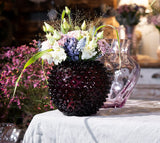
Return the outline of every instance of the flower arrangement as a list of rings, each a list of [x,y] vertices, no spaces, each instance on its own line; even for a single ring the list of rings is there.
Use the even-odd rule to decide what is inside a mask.
[[[123,5],[122,5],[117,8],[115,14],[116,14],[116,18],[120,25],[131,25],[129,26],[137,25],[139,22],[140,16],[146,15],[145,14],[145,7],[143,6],[139,6],[135,4],[125,5],[127,4]]]
[[[150,6],[152,10],[152,11],[148,16],[148,23],[151,23],[155,25],[155,26],[159,31],[160,33],[160,9],[159,5],[156,4],[156,0],[154,0],[150,5]],[[160,1],[159,2],[160,4]]]
[[[2,61],[0,65],[1,66],[0,77],[0,92],[1,90],[0,99],[0,120],[3,122],[11,122],[19,124],[22,124],[26,127],[33,116],[37,113],[43,112],[47,110],[53,109],[53,107],[50,101],[50,97],[47,97],[48,92],[48,88],[46,85],[46,80],[44,75],[44,71],[48,73],[51,67],[47,62],[43,63],[47,66],[44,66],[44,70],[43,71],[42,69],[42,65],[40,61],[35,64],[29,66],[29,68],[25,70],[21,81],[19,82],[17,91],[14,98],[12,96],[15,84],[16,81],[24,65],[30,57],[38,51],[37,45],[37,41],[34,40],[33,44],[29,46],[24,45],[17,47],[4,47],[1,54],[0,55],[0,60]]]
[[[93,27],[90,28],[92,29],[86,30],[87,26],[85,21],[82,22],[84,23],[80,26],[82,27],[77,26],[73,26],[71,21],[70,18],[70,11],[66,6],[66,9],[62,15],[61,31],[60,32],[56,30],[50,25],[46,23],[44,23],[43,29],[46,33],[46,36],[47,40],[43,42],[42,41],[42,46],[39,51],[42,51],[52,49],[52,50],[46,53],[42,56],[42,59],[47,59],[48,63],[52,64],[52,62],[56,65],[57,65],[63,61],[68,60],[74,61],[83,60],[94,59],[104,52],[105,51],[100,51],[100,49],[98,43],[99,40],[103,39],[103,31],[98,33],[97,34],[98,29],[94,31],[94,29],[92,32]],[[68,15],[69,19],[69,24],[67,21],[64,17],[65,13]]]
[[[71,12],[69,8],[65,6],[65,10],[63,10],[61,17],[60,29],[56,28],[45,22],[44,21],[43,31],[46,32],[45,39],[41,44],[38,53],[34,55],[28,60],[16,82],[15,89],[13,93],[13,98],[15,95],[17,86],[22,75],[26,69],[30,65],[40,58],[43,60],[47,60],[49,64],[54,65],[49,75],[48,84],[49,90],[49,94],[53,102],[58,109],[63,112],[67,115],[75,115],[79,116],[95,114],[102,105],[106,98],[106,96],[109,91],[113,77],[113,73],[109,70],[99,61],[94,61],[98,58],[104,55],[109,47],[109,46],[103,37],[103,31],[99,32],[100,28],[106,27],[106,25],[102,25],[97,28],[94,26],[87,26],[85,19],[81,26],[74,25],[71,19]],[[119,46],[119,40],[118,33],[116,28],[110,25],[107,26],[115,29],[117,34],[118,42]],[[67,15],[68,19],[65,18]]]
[[[60,29],[56,29],[52,26],[45,22],[44,21],[43,31],[46,32],[46,40],[44,40],[39,48],[39,52],[29,59],[25,65],[19,77],[16,82],[15,89],[13,95],[14,97],[18,83],[25,69],[33,63],[40,58],[42,58],[42,60],[47,60],[49,64],[59,65],[62,61],[73,61],[90,60],[94,60],[99,57],[105,55],[106,52],[109,47],[107,43],[103,38],[103,31],[99,32],[98,31],[102,28],[107,26],[103,25],[96,28],[93,25],[89,27],[88,31],[86,21],[84,20],[81,26],[73,25],[70,14],[71,12],[68,7],[65,7],[65,11],[64,9],[61,16],[61,22]],[[119,37],[117,29],[111,25],[107,25],[109,27],[113,28],[116,31],[118,42],[119,45]],[[66,14],[68,17],[68,22],[65,16]]]

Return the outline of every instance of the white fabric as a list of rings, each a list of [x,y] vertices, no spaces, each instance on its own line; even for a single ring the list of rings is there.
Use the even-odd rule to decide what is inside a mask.
[[[97,116],[99,115],[85,117],[67,116],[63,115],[59,110],[53,110],[55,111],[50,111],[34,116],[25,134],[24,138],[23,143],[160,143],[160,113],[133,114],[127,115],[119,115]]]

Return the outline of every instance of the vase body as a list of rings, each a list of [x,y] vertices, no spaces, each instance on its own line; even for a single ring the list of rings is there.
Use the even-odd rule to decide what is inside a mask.
[[[114,71],[114,79],[112,82],[111,88],[105,103],[104,102],[104,106],[105,108],[114,107],[112,108],[118,107],[122,107],[125,103],[128,98],[131,94],[133,89],[136,84],[140,74],[140,69],[139,65],[130,55],[129,49],[130,41],[128,40],[122,40],[120,43],[120,49],[119,49],[117,40],[108,40],[108,42],[110,46],[107,51],[106,55],[100,59],[105,65],[108,69],[109,68]]]
[[[113,72],[107,69],[103,64],[98,61],[89,61],[85,60],[87,61],[75,61],[77,62],[70,61],[66,61],[56,66],[53,66],[53,68],[50,75],[48,80],[49,84],[49,95],[50,95],[55,106],[62,112],[66,115],[68,115],[73,116],[71,115],[80,116],[86,116],[90,115],[95,114],[105,101],[106,97],[110,90],[112,81],[113,79]]]

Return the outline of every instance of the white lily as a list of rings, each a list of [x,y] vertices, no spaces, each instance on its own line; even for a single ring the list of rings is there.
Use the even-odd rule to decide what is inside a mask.
[[[89,47],[91,47],[95,49],[97,47],[97,43],[95,39],[93,38],[89,43]]]
[[[52,46],[48,40],[47,40],[43,42],[42,41],[40,51],[49,50],[47,49],[52,49]],[[49,64],[51,64],[53,60],[52,59],[52,54],[51,56],[50,52],[48,52],[42,55],[44,56],[40,57],[44,60],[46,59],[47,60]]]
[[[53,61],[55,65],[57,65],[63,61],[66,61],[64,60],[68,57],[67,56],[64,49],[59,46],[58,42],[55,42],[53,46],[53,51],[50,52],[50,53],[52,56]]]
[[[42,41],[40,51],[44,51],[45,50],[53,48],[52,47],[52,46],[48,40],[47,40],[43,42]]]

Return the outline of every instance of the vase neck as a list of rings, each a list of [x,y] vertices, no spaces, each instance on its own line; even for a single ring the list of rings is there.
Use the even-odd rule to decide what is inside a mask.
[[[128,39],[132,39],[133,34],[135,27],[135,26],[126,25],[124,26],[125,28],[125,32],[126,36]]]

